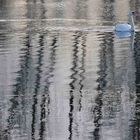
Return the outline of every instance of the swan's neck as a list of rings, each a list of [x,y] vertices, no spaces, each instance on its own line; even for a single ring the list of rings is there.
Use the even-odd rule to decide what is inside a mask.
[[[129,22],[132,28],[132,32],[133,31],[135,30],[134,23],[133,15],[132,14],[129,18]]]

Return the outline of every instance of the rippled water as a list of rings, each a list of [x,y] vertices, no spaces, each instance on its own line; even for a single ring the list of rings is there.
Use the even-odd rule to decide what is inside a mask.
[[[0,140],[140,140],[140,48],[140,33],[139,31],[126,38],[122,38],[113,32],[113,25],[119,21],[127,21],[127,14],[130,9],[139,12],[140,1],[136,0],[131,0],[130,3],[126,0],[116,1],[118,0],[25,0],[0,0]],[[137,14],[135,19],[137,31],[139,28],[140,14]]]

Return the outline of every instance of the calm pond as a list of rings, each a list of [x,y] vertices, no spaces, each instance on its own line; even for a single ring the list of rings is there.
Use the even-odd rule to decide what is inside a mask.
[[[0,140],[140,140],[140,34],[139,30],[140,24],[140,1],[138,0],[47,0],[0,0]],[[134,19],[136,26],[136,32],[124,38],[117,34],[113,30],[113,25],[118,22],[128,22],[128,13],[130,10],[137,11]]]

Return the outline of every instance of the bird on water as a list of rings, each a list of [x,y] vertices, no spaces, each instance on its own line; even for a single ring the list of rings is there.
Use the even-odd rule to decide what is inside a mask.
[[[135,30],[134,20],[133,17],[135,12],[131,11],[130,11],[128,15],[129,17],[129,22],[127,23],[119,23],[115,25],[115,31],[120,32],[134,32]]]

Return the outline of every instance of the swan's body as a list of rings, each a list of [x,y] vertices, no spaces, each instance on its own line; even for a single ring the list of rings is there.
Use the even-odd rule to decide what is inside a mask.
[[[130,12],[129,15],[129,23],[119,23],[115,25],[115,31],[120,32],[130,32],[135,30],[134,27],[134,23],[133,16],[134,12]]]
[[[115,31],[118,31],[121,32],[119,31],[124,32],[132,31],[132,29],[131,25],[126,23],[127,24],[123,23],[121,24],[117,24],[115,27]]]

